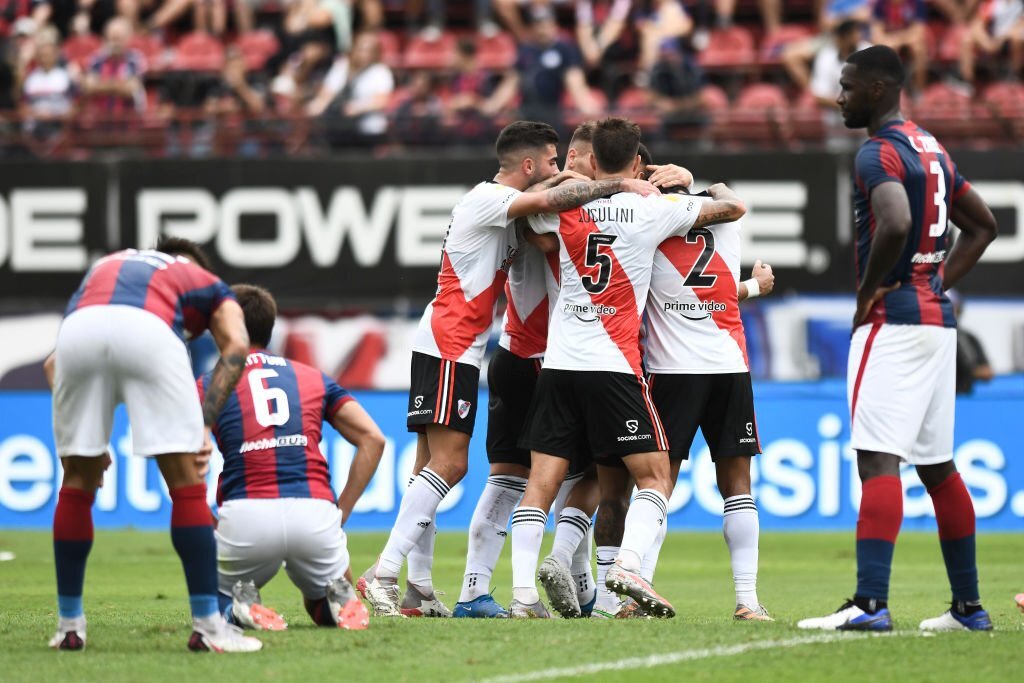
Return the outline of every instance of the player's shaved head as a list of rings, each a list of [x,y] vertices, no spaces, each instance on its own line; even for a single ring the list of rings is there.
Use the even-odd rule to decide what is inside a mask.
[[[193,241],[178,237],[163,236],[159,239],[155,249],[160,252],[170,255],[186,257],[194,263],[204,269],[212,272],[212,264],[208,257],[199,245]]]
[[[593,150],[598,168],[605,173],[614,173],[623,171],[636,161],[641,137],[641,130],[637,124],[627,119],[618,117],[610,117],[596,124],[593,139]]]
[[[597,126],[597,121],[585,121],[576,127],[570,140],[570,148],[574,147],[581,144],[591,145],[593,141],[593,137]]]
[[[248,284],[235,284],[231,289],[243,311],[245,323],[252,347],[265,348],[269,345],[277,315],[277,304],[269,291],[259,286]]]
[[[899,116],[900,95],[906,74],[898,54],[887,46],[873,46],[853,53],[848,57],[840,75],[840,94],[837,101],[846,127],[853,129],[877,126],[881,118]]]
[[[502,169],[507,170],[514,169],[523,158],[544,150],[550,145],[558,145],[559,137],[555,129],[547,123],[528,121],[517,121],[508,125],[500,132],[495,145],[495,151]]]
[[[905,70],[898,53],[888,46],[880,45],[875,45],[853,53],[847,58],[846,63],[856,66],[856,73],[858,78],[881,81],[896,88],[901,88],[906,78]]]

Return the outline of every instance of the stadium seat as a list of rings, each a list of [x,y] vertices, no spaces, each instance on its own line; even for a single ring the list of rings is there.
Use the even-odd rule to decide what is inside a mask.
[[[711,84],[703,86],[700,93],[702,104],[705,110],[712,113],[719,112],[725,112],[729,109],[730,103],[727,95],[721,87]]]
[[[714,131],[715,139],[724,144],[745,143],[761,144],[786,142],[789,137],[789,102],[783,91],[777,86],[761,83],[757,83],[744,87],[734,106],[725,114],[717,116]]]
[[[456,40],[453,34],[443,33],[437,41],[428,41],[419,36],[412,38],[405,48],[402,62],[404,67],[408,69],[435,69],[440,70],[449,69],[453,65],[456,52]]]
[[[644,130],[653,130],[660,126],[660,115],[653,109],[652,94],[649,89],[637,87],[631,87],[621,93],[616,103],[616,110],[622,115],[633,120]]]
[[[935,83],[927,88],[915,106],[915,121],[935,136],[947,146],[953,143],[977,146],[986,144],[986,140],[1000,138],[1004,133],[1001,125],[986,106],[975,103],[969,95],[958,89],[944,83]]]
[[[962,40],[969,30],[967,26],[946,26],[942,24],[930,24],[928,28],[934,42],[938,47],[935,57],[936,61],[943,64],[953,64],[959,60]]]
[[[243,56],[248,70],[253,71],[262,69],[268,59],[278,52],[280,44],[273,32],[260,30],[247,33],[240,35],[235,43]]]
[[[818,102],[815,96],[807,89],[792,105],[789,112],[794,137],[802,141],[823,141],[826,133],[822,107]]]
[[[759,58],[761,66],[776,66],[780,64],[782,50],[787,44],[803,40],[815,35],[815,31],[811,26],[803,24],[789,24],[781,26],[778,30],[766,34],[761,42]]]
[[[707,47],[698,56],[698,63],[706,69],[742,69],[757,64],[757,55],[755,50],[753,36],[749,30],[740,26],[733,26],[725,29],[716,29],[711,31]]]
[[[167,61],[166,48],[160,38],[153,34],[136,34],[130,40],[128,44],[129,48],[136,50],[144,57],[146,64],[146,68],[148,72],[156,72],[164,69]]]
[[[989,86],[986,90],[982,99],[996,121],[1002,128],[1007,135],[1017,142],[1024,140],[1024,85],[1017,83],[997,83]]]
[[[847,364],[851,340],[850,331],[850,324],[848,320],[826,319],[808,319],[806,324],[807,346],[808,353],[818,361],[819,378],[846,377]]]
[[[504,70],[512,67],[516,60],[517,51],[514,41],[508,33],[498,33],[489,38],[480,34],[476,35],[477,60],[480,68],[488,70]]]
[[[219,71],[224,65],[224,46],[218,39],[202,32],[193,32],[183,37],[175,47],[175,54],[172,64],[173,69],[185,71]]]
[[[76,35],[72,36],[65,41],[62,46],[62,52],[65,59],[83,68],[87,67],[90,58],[102,47],[102,43],[100,39],[90,34],[84,35]]]
[[[571,94],[566,90],[562,95],[561,105],[565,113],[565,122],[567,126],[574,127],[595,117],[585,115],[580,112],[576,108]],[[608,99],[604,92],[598,88],[590,88],[591,95],[595,100],[600,111],[607,111],[608,107]]]
[[[378,32],[378,38],[380,42],[382,60],[388,66],[392,68],[399,68],[402,64],[401,41],[397,33],[389,31],[383,30]]]

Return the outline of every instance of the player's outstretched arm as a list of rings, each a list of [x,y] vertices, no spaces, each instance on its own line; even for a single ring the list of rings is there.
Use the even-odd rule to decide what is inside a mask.
[[[568,182],[544,192],[531,192],[523,193],[516,197],[510,205],[507,214],[510,219],[525,216],[560,212],[564,210],[575,208],[594,200],[618,192],[633,192],[643,196],[660,193],[650,182],[633,179],[611,178],[585,182]]]
[[[739,283],[738,288],[738,300],[741,302],[747,299],[768,295],[773,291],[775,279],[773,272],[772,267],[758,259],[753,266],[751,279]]]
[[[713,201],[706,201],[701,203],[700,212],[692,228],[696,228],[739,220],[746,212],[746,207],[742,200],[729,188],[725,184],[719,183],[709,187],[708,191]]]
[[[568,181],[589,182],[591,179],[577,172],[569,170],[564,170],[545,180],[535,184],[526,189],[525,192],[536,192],[545,191],[558,186]]]
[[[209,328],[220,352],[220,356],[208,382],[202,405],[204,424],[209,428],[216,422],[228,398],[233,391],[243,370],[249,348],[249,340],[241,307],[232,299],[223,302],[211,316]]]
[[[369,414],[355,401],[350,400],[345,402],[330,419],[331,424],[344,438],[355,446],[356,450],[345,486],[338,498],[338,506],[342,514],[343,525],[377,469],[385,447],[385,438],[381,430]]]
[[[954,200],[950,218],[961,232],[949,254],[944,271],[944,288],[948,289],[954,287],[976,264],[989,244],[996,238],[998,230],[996,221],[990,209],[974,189],[970,188],[960,197]]]
[[[864,273],[857,294],[857,307],[854,319],[854,328],[862,322],[875,302],[889,290],[881,288],[884,280],[896,265],[903,250],[912,226],[911,210],[905,187],[899,182],[890,181],[881,183],[872,190],[870,199],[872,212],[876,221],[876,228]]]

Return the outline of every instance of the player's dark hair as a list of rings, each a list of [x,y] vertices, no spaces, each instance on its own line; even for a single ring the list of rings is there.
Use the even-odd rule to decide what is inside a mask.
[[[645,167],[648,165],[653,164],[653,157],[649,149],[645,144],[641,142],[638,147],[637,153],[640,157],[642,166]],[[646,179],[646,170],[643,175]]]
[[[259,286],[248,284],[235,284],[231,289],[243,311],[245,324],[250,340],[251,345],[255,347],[266,348],[270,342],[277,314],[277,304],[269,291]]]
[[[571,147],[577,142],[582,142],[590,144],[593,142],[593,136],[596,129],[597,121],[585,121],[577,126],[572,135],[569,145]]]
[[[594,153],[599,167],[606,172],[615,172],[623,169],[633,161],[637,155],[641,137],[641,130],[637,124],[625,118],[611,117],[597,123],[593,138]]]
[[[504,128],[500,133],[495,144],[496,154],[503,167],[508,168],[514,165],[516,160],[511,158],[517,154],[542,148],[549,144],[557,145],[559,141],[558,133],[552,126],[546,123],[529,121],[515,121]]]
[[[893,86],[901,87],[906,77],[904,67],[897,52],[889,47],[881,45],[875,45],[853,53],[847,58],[846,62],[857,67],[857,75],[862,78],[867,78],[873,80],[881,80]]]
[[[170,255],[177,255],[186,256],[197,265],[206,270],[212,272],[212,264],[209,258],[198,244],[190,240],[178,237],[164,236],[159,239],[155,248],[158,251]]]

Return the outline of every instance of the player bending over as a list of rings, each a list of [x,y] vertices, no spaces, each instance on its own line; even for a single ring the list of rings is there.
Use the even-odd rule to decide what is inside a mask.
[[[847,128],[867,128],[870,137],[861,147],[855,161],[854,189],[857,232],[857,305],[847,375],[851,420],[851,447],[856,450],[863,489],[856,534],[857,584],[855,595],[833,614],[798,622],[805,629],[892,630],[892,620],[887,606],[893,550],[903,517],[903,490],[900,475],[901,460],[914,465],[933,502],[943,556],[952,592],[952,609],[919,625],[924,631],[991,630],[992,623],[980,603],[975,548],[975,513],[971,497],[953,462],[955,391],[956,323],[951,303],[944,290],[955,286],[973,267],[996,235],[997,225],[988,207],[962,176],[939,141],[900,114],[900,96],[905,74],[898,55],[889,47],[875,46],[852,54],[842,69],[838,102]],[[950,250],[948,228],[949,218],[962,230]]]
[[[261,605],[259,591],[285,563],[285,572],[303,594],[305,608],[316,625],[362,630],[368,626],[368,614],[345,575],[349,572],[349,555],[342,526],[376,470],[385,445],[384,436],[370,415],[343,389],[317,369],[267,352],[277,312],[276,302],[267,290],[250,285],[236,285],[232,289],[243,312],[250,343],[242,377],[212,429],[225,462],[218,484],[219,522],[216,530],[220,607],[230,621],[244,627],[272,630],[284,629],[284,621],[272,610]],[[327,462],[319,448],[323,422],[327,421],[357,449],[342,492],[335,500]],[[205,394],[213,378],[208,373],[198,380],[200,395]]]
[[[527,608],[540,603],[533,579],[548,511],[582,434],[590,451],[598,463],[622,459],[641,489],[627,516],[622,549],[605,582],[616,592],[630,595],[661,616],[673,616],[673,607],[639,576],[640,562],[666,518],[667,494],[670,490],[667,440],[642,373],[639,345],[640,321],[650,281],[654,251],[668,236],[683,235],[692,228],[739,218],[746,209],[718,185],[724,199],[700,204],[671,196],[639,197],[620,193],[591,202],[578,209],[531,219],[535,231],[557,235],[560,243],[561,290],[549,329],[547,351],[530,412],[529,429],[522,442],[533,451],[531,470],[526,492],[512,519],[514,602]],[[594,133],[592,162],[597,180],[612,176],[637,177],[640,128],[624,118],[601,121]],[[559,564],[551,570],[563,572],[562,585],[560,611],[580,613],[570,607],[576,597],[568,571]]]
[[[53,419],[57,453],[65,472],[55,511],[53,531],[58,593],[58,629],[49,646],[63,650],[83,650],[87,636],[82,600],[85,568],[93,539],[92,505],[109,461],[108,448],[114,411],[119,402],[126,405],[131,426],[133,455],[155,458],[172,500],[170,539],[183,564],[193,621],[189,650],[244,653],[261,649],[261,642],[228,625],[218,609],[216,547],[204,476],[211,449],[207,429],[215,422],[242,372],[249,343],[241,310],[228,287],[209,271],[209,262],[197,245],[184,239],[164,239],[155,250],[125,250],[108,255],[94,263],[68,304],[54,352],[47,360],[47,373],[54,390]],[[210,378],[208,391],[200,403],[184,339],[200,334],[209,328],[221,354]]]
[[[423,314],[413,346],[407,419],[409,430],[418,433],[416,476],[403,498],[394,527],[377,562],[359,578],[358,587],[379,615],[450,616],[448,610],[435,596],[430,575],[438,504],[463,477],[468,467],[468,448],[474,425],[478,395],[479,370],[498,299],[519,246],[514,220],[518,217],[573,208],[604,195],[625,190],[653,192],[651,184],[633,179],[608,178],[601,181],[553,187],[576,174],[557,172],[557,134],[549,124],[518,121],[507,126],[497,138],[496,153],[501,167],[493,179],[476,185],[455,207],[443,247],[436,295]],[[405,596],[399,600],[398,576],[405,558],[411,559]],[[524,191],[539,184],[538,191]]]

